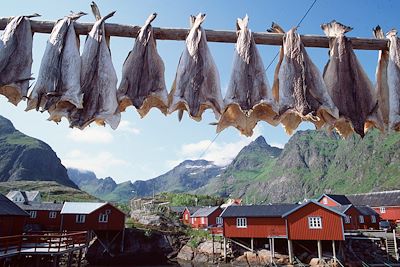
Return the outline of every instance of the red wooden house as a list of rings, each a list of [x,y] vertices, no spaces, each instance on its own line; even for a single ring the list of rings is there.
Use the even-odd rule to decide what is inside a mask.
[[[29,214],[29,216],[26,221],[25,231],[60,231],[61,217],[60,213],[63,206],[63,204],[59,203],[51,203],[47,202],[41,203],[30,202],[28,203],[17,203],[18,206]]]
[[[77,202],[65,202],[61,211],[61,230],[76,231],[122,231],[125,226],[125,214],[117,208],[108,203]]]
[[[204,207],[200,208],[190,216],[190,225],[194,228],[207,228],[210,226],[215,226],[217,223],[217,217],[219,217],[222,211],[222,210],[219,206],[216,206],[212,207]]]
[[[330,194],[329,194],[324,194],[318,198],[317,201],[322,204],[329,206],[338,206],[349,205],[353,203],[344,195]]]
[[[193,214],[201,207],[185,207],[182,217],[182,222],[186,224],[190,224],[191,223],[191,219],[190,219],[192,214]]]
[[[382,220],[387,220],[395,222],[400,224],[400,190],[393,190],[395,191],[371,192],[372,193],[359,194],[347,195],[347,198],[355,205],[367,205],[374,209],[379,215]]]
[[[26,218],[29,216],[26,212],[19,207],[5,196],[0,193],[0,237],[18,235],[22,234]]]

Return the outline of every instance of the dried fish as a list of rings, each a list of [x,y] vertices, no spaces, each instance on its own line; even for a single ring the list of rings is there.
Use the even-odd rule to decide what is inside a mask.
[[[227,92],[224,101],[225,107],[217,127],[217,133],[228,127],[233,126],[240,130],[243,135],[250,136],[253,134],[253,130],[259,120],[264,120],[273,123],[277,114],[274,100],[272,96],[272,91],[268,83],[263,63],[260,55],[257,49],[252,33],[248,28],[248,17],[247,15],[242,19],[237,19],[237,32],[238,36],[235,50],[233,67]]]
[[[397,37],[397,30],[392,30],[386,35],[390,40],[389,54],[389,58],[387,71],[389,94],[389,107],[390,105],[389,114],[389,127],[391,130],[400,131],[400,41]]]
[[[389,51],[385,50],[379,50],[378,63],[376,70],[376,78],[377,82],[375,87],[376,93],[378,100],[379,108],[382,115],[383,122],[386,130],[389,124],[389,97],[388,74]],[[373,29],[374,36],[378,39],[385,39],[384,33],[379,25]]]
[[[338,107],[340,117],[337,121],[334,126],[341,135],[346,138],[354,131],[362,137],[364,136],[366,131],[370,127],[374,126],[383,130],[383,124],[382,117],[379,111],[377,98],[374,91],[371,83],[357,59],[352,47],[351,42],[344,34],[353,29],[335,21],[329,23],[321,26],[327,36],[331,37],[329,42],[330,52],[330,58],[324,70],[323,77],[329,93],[334,103]]]
[[[302,121],[309,121],[315,124],[317,130],[326,124],[333,125],[339,116],[339,112],[328,93],[322,77],[320,73],[308,55],[301,40],[300,35],[296,32],[296,28],[293,28],[285,34],[283,38],[283,56],[277,70],[278,75],[274,87],[278,91],[279,97],[279,111],[281,122],[288,134],[292,134]]]
[[[215,115],[216,119],[218,119],[223,108],[223,101],[221,91],[218,71],[210,53],[207,43],[205,32],[201,25],[205,18],[205,14],[200,14],[196,17],[190,16],[191,29],[186,40],[186,47],[180,58],[175,79],[169,97],[169,114],[179,109],[179,119],[181,119],[184,111],[186,110],[191,118],[197,121],[201,120],[203,111],[211,107]]]
[[[165,83],[164,74],[165,69],[164,64],[157,51],[153,29],[150,23],[156,18],[157,14],[153,13],[148,18],[145,24],[141,29],[135,42],[134,48],[129,54],[124,63],[122,73],[122,80],[118,90],[118,98],[120,111],[124,111],[129,105],[134,105],[141,116],[144,117],[152,107],[156,107],[160,109],[162,113],[166,114],[168,106],[168,94]]]
[[[29,87],[29,81],[33,79],[31,77],[32,55],[33,32],[32,32],[29,18],[40,16],[37,13],[29,16],[18,16],[13,18],[7,25],[1,37],[0,44],[0,93],[8,98],[8,101],[15,105],[16,105],[27,95]]]
[[[93,1],[91,5],[96,20],[86,40],[81,58],[82,60],[81,77],[81,87],[83,94],[83,109],[75,109],[71,112],[70,119],[70,126],[82,129],[92,122],[102,125],[109,124],[112,129],[116,129],[120,121],[120,113],[118,109],[117,92],[117,76],[111,60],[111,54],[107,42],[104,27],[105,20],[113,16],[115,11],[103,17],[102,18],[96,4]]]
[[[62,116],[68,117],[68,110],[71,110],[73,107],[82,108],[82,100],[83,96],[81,91],[80,82],[80,78],[81,62],[79,50],[79,39],[75,32],[73,22],[87,13],[80,12],[75,14],[73,13],[57,21],[53,29],[47,44],[41,64],[37,81],[29,97],[26,110],[34,109],[44,111],[49,111],[50,115],[49,120],[60,121]]]

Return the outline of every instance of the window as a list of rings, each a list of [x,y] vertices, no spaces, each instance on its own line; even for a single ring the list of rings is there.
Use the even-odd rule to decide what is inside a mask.
[[[237,218],[236,224],[237,222],[237,228],[247,228],[247,218]]]
[[[192,216],[191,221],[191,223],[194,224],[194,218]]]
[[[371,223],[376,223],[376,217],[373,215],[371,215]]]
[[[351,220],[351,217],[347,215],[345,218],[345,222],[346,224],[350,224]]]
[[[99,222],[102,223],[107,223],[108,221],[108,214],[102,213],[100,213],[99,216]]]
[[[223,223],[223,218],[221,217],[217,217],[216,220],[216,224],[218,225],[222,225]]]
[[[386,213],[386,211],[385,207],[380,207],[380,212],[381,214]]]
[[[76,223],[85,223],[85,221],[86,215],[82,214],[78,214],[77,216],[76,214]]]
[[[205,218],[203,217],[201,217],[201,224],[205,224]]]
[[[308,222],[310,230],[311,229],[322,229],[322,218],[320,217],[308,217]]]
[[[37,211],[30,211],[29,210],[30,218],[36,218],[37,216]]]
[[[364,223],[364,216],[363,215],[359,215],[359,223]]]
[[[50,211],[49,214],[49,218],[53,219],[56,218],[57,214],[57,212],[55,211]]]
[[[327,205],[328,204],[328,200],[327,197],[324,197],[323,200],[323,204]]]
[[[189,220],[189,215],[187,214],[185,214],[185,220]]]

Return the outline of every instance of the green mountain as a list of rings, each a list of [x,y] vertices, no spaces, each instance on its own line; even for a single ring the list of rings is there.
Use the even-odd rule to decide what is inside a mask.
[[[69,179],[66,168],[62,165],[60,160],[50,146],[39,140],[28,136],[15,129],[11,121],[1,116],[0,117],[0,182],[25,181],[53,181],[65,186],[71,187],[77,189],[78,187]]]
[[[259,138],[241,151],[235,159],[220,176],[214,178],[206,185],[195,192],[227,196],[241,197],[250,202],[289,202],[317,196],[322,193],[356,193],[400,188],[400,135],[396,133],[385,135],[381,134],[377,131],[370,131],[363,140],[355,135],[344,141],[334,134],[329,134],[319,131],[307,130],[309,131],[299,131],[293,135],[280,153],[276,150],[272,151],[263,138]]]

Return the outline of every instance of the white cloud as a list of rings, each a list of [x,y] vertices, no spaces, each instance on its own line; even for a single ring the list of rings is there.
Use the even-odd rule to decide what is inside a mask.
[[[285,145],[286,144],[278,143],[271,143],[270,145],[273,147],[277,147],[283,149]]]
[[[126,120],[122,120],[119,125],[117,129],[117,132],[123,132],[132,134],[136,135],[140,134],[140,129],[133,127],[131,122],[130,122]]]
[[[83,170],[89,170],[95,172],[98,177],[102,177],[109,176],[112,170],[116,168],[125,167],[129,166],[128,162],[122,159],[117,158],[112,154],[108,152],[104,151],[99,153],[95,153],[91,154],[80,150],[72,150],[65,155],[62,160],[63,165],[67,167],[71,167],[76,168]]]
[[[113,136],[109,131],[109,130],[104,127],[103,128],[97,127],[89,127],[91,128],[86,128],[83,130],[76,129],[72,129],[67,136],[67,138],[72,140],[76,142],[89,143],[109,143],[113,141]]]

